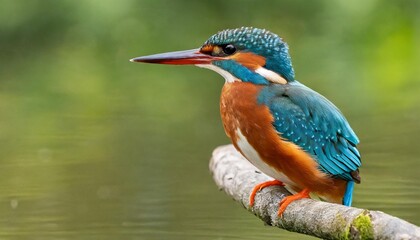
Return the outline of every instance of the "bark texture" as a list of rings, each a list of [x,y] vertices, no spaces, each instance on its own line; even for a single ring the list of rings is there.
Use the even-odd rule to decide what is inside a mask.
[[[310,235],[325,239],[420,239],[420,228],[401,219],[389,215],[379,211],[375,211],[351,207],[308,199],[304,199],[293,202],[289,205],[281,218],[277,217],[278,204],[282,198],[290,194],[285,188],[277,186],[265,188],[258,193],[255,199],[255,203],[252,209],[249,205],[249,196],[254,186],[259,183],[272,179],[259,171],[251,164],[230,144],[225,146],[221,146],[214,150],[212,158],[210,162],[210,167],[214,180],[219,188],[224,191],[236,201],[243,205],[247,209],[261,219],[268,225],[275,226],[286,230]]]

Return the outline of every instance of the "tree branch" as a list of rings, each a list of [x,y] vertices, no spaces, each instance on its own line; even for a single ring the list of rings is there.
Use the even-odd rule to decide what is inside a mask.
[[[223,190],[236,201],[240,203],[246,208],[269,225],[278,227],[286,230],[310,235],[325,239],[420,239],[420,228],[401,219],[389,215],[379,211],[374,211],[307,199],[296,201],[289,205],[281,218],[277,217],[278,204],[282,198],[290,194],[285,188],[277,186],[265,188],[257,194],[254,207],[250,208],[249,203],[249,196],[254,186],[259,183],[272,179],[261,172],[252,165],[231,145],[221,146],[214,150],[212,158],[210,162],[210,169],[214,179],[219,188]]]

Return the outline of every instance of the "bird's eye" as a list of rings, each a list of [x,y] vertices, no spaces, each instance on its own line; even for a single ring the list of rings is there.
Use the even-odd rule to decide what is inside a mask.
[[[235,53],[236,49],[236,47],[235,46],[231,44],[226,44],[228,45],[223,45],[221,46],[223,51],[226,55],[230,55],[234,53]]]

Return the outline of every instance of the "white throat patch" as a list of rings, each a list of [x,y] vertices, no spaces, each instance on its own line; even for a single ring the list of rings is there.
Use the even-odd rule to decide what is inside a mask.
[[[285,84],[287,83],[287,80],[283,78],[283,77],[276,73],[263,67],[259,67],[254,71],[269,81],[274,83]],[[240,80],[227,71],[223,69],[212,64],[196,64],[197,67],[209,69],[214,71],[221,75],[221,76],[225,78],[226,83],[231,83],[236,81],[240,81]]]
[[[212,64],[197,64],[195,65],[201,68],[204,68],[212,70],[216,72],[222,76],[223,77],[224,77],[226,82],[231,83],[239,80],[230,73],[223,69],[216,66]]]

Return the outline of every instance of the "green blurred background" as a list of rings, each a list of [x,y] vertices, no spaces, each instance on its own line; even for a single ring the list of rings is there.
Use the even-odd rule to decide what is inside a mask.
[[[129,63],[130,58],[148,54],[199,47],[209,36],[225,28],[252,26],[268,29],[282,36],[289,44],[297,79],[326,96],[343,111],[361,140],[360,149],[363,157],[362,184],[357,186],[354,203],[356,207],[380,210],[405,219],[415,224],[420,225],[420,150],[418,138],[420,134],[420,0],[295,1],[221,1],[126,0],[122,1],[75,0],[0,0],[0,239],[298,239],[311,238],[264,226],[258,219],[217,189],[208,171],[208,161],[214,148],[229,142],[223,131],[218,111],[219,95],[224,79],[211,71],[185,66],[180,67]]]

